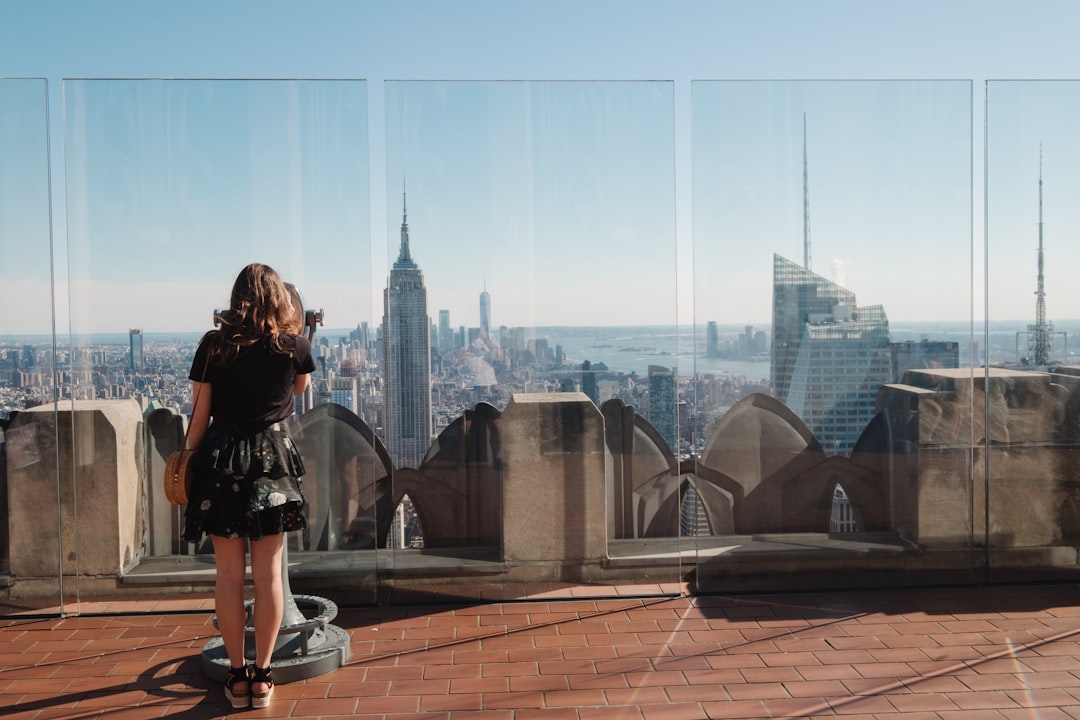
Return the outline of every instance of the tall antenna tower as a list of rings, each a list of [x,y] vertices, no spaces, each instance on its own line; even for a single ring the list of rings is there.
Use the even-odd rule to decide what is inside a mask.
[[[804,196],[803,200],[804,204],[804,269],[808,271],[812,271],[811,262],[810,227],[809,216],[809,197],[808,174],[806,114],[804,111],[803,122],[803,186]]]
[[[1047,321],[1044,284],[1043,206],[1042,149],[1040,144],[1038,195],[1039,200],[1038,223],[1037,287],[1036,292],[1036,320],[1034,324],[1028,324],[1026,332],[1018,333],[1027,335],[1027,356],[1024,360],[1025,364],[1037,366],[1047,366],[1054,362],[1054,337],[1059,334],[1067,342],[1064,332],[1055,332],[1053,323]]]
[[[1044,365],[1049,363],[1052,346],[1052,342],[1049,333],[1054,329],[1047,324],[1046,315],[1044,280],[1043,214],[1042,148],[1040,144],[1040,158],[1038,187],[1039,203],[1038,228],[1038,247],[1036,305],[1036,321],[1033,334],[1034,347],[1033,358],[1036,365]]]

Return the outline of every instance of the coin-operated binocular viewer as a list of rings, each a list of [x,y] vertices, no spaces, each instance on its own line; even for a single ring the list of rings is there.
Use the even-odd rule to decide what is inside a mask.
[[[282,551],[281,570],[284,604],[283,616],[272,659],[276,679],[280,682],[288,682],[318,676],[342,666],[349,658],[349,635],[329,622],[336,617],[338,610],[336,604],[325,598],[303,595],[293,595],[289,584],[288,563],[288,542]],[[217,637],[208,642],[202,650],[203,671],[214,680],[223,681],[228,677],[230,663],[221,638]],[[292,296],[293,307],[309,341],[313,341],[317,326],[323,326],[324,310],[305,310],[301,293],[295,285],[286,282],[286,287]],[[253,601],[248,599],[245,641],[245,657],[253,661],[255,656],[253,606]],[[214,327],[222,324],[222,311],[215,310],[213,316]]]

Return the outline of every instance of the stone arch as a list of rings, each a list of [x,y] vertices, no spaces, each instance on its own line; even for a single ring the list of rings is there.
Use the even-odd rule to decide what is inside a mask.
[[[877,413],[861,434],[852,452],[845,481],[841,483],[855,511],[861,529],[869,531],[882,531],[892,529],[888,499],[888,485],[893,459],[893,433],[887,416],[883,413]]]
[[[663,522],[655,523],[655,515],[672,494],[678,495],[678,465],[666,442],[648,421],[620,399],[609,399],[599,407],[604,420],[606,467],[606,490],[608,502],[608,536],[615,539],[643,537],[666,526]]]
[[[390,481],[392,462],[386,448],[368,425],[344,406],[330,403],[318,405],[292,421],[293,434],[304,459],[306,471],[304,489],[309,501],[308,516],[309,525],[304,542],[306,548],[324,550],[373,548],[382,546],[393,508]]]
[[[743,487],[732,479],[705,466],[693,462],[693,475],[698,493],[704,505],[714,535],[735,534],[735,516],[744,501]]]
[[[397,521],[398,510],[406,505],[411,509],[415,519],[415,523],[410,534],[410,538],[414,538],[418,535],[423,539],[427,535],[424,526],[423,517],[416,504],[406,492],[395,505],[391,512],[389,525],[387,533],[387,537],[382,540],[385,547],[392,547],[390,540],[394,532],[394,526]],[[404,547],[407,548],[414,546],[411,542]],[[426,540],[425,544],[420,547],[426,547]]]
[[[785,486],[825,460],[825,454],[805,423],[782,403],[768,395],[756,393],[740,399],[721,419],[707,441],[699,459],[701,467],[730,482],[725,488],[732,492],[734,504],[734,529],[735,533],[786,532],[791,524],[785,516],[783,495]]]
[[[500,412],[489,403],[478,403],[473,410],[468,410],[443,430],[429,449],[419,469],[400,469],[393,472],[391,514],[406,493],[412,502],[425,532],[425,547],[434,548],[477,546],[499,546],[501,542],[502,505],[501,446],[499,431]]]
[[[734,518],[733,511],[736,495],[740,490],[734,483],[707,470],[705,476],[698,475],[699,466],[692,460],[679,462],[677,474],[663,473],[653,477],[639,487],[635,495],[638,525],[641,531],[641,537],[679,537],[681,528],[682,502],[688,487],[693,486],[697,492],[702,503],[713,535],[733,534],[734,530]]]

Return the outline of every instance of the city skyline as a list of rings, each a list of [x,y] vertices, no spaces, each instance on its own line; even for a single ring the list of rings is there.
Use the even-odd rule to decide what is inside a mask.
[[[12,0],[19,21],[0,28],[0,68],[30,80],[0,80],[0,302],[21,310],[5,317],[0,333],[57,332],[198,331],[223,304],[235,269],[254,259],[276,266],[336,327],[377,321],[379,298],[394,252],[395,189],[407,178],[416,209],[411,218],[427,264],[431,308],[451,310],[455,326],[478,326],[477,291],[491,292],[495,326],[768,323],[770,254],[798,255],[803,219],[802,118],[807,117],[810,212],[816,270],[887,310],[891,320],[976,319],[1034,321],[1037,149],[1045,150],[1046,314],[1054,323],[1080,316],[1080,295],[1065,270],[1079,259],[1068,239],[1080,222],[1071,202],[1080,147],[1067,122],[1080,107],[1077,82],[1037,80],[1061,73],[1062,22],[1045,27],[1034,12],[1015,14],[1002,4],[957,2],[935,10],[932,29],[905,15],[881,29],[882,10],[825,2],[811,10],[777,2],[750,8],[691,2],[663,8],[635,2],[651,22],[629,23],[623,39],[603,33],[613,9],[632,15],[625,4],[571,8],[581,24],[567,29],[556,11],[475,6],[487,32],[465,52],[446,53],[446,39],[473,34],[469,13],[425,2],[357,6],[331,2],[296,16],[277,3],[235,4],[196,30],[192,8],[159,10],[172,21],[134,32],[123,1],[96,12],[62,1],[49,8]],[[174,31],[216,35],[245,20],[261,29],[240,43],[208,43],[203,54],[163,53]],[[742,38],[711,55],[696,53],[709,26],[774,27],[781,32]],[[885,53],[899,27],[928,41],[920,53]],[[540,49],[569,32],[592,40],[557,58]],[[409,42],[389,44],[379,27],[409,28]],[[282,43],[298,27],[321,28],[305,42]],[[81,52],[88,37],[112,39],[100,54]],[[1046,2],[1058,19],[1079,14],[1069,3]],[[770,6],[781,6],[800,32],[776,23]],[[835,26],[849,29],[835,45],[820,41]],[[1044,36],[1035,46],[1024,32],[1037,24]],[[664,52],[639,54],[631,37]],[[955,29],[977,29],[978,43],[969,43]],[[487,50],[512,47],[495,66]],[[989,267],[989,298],[983,295],[983,263]]]

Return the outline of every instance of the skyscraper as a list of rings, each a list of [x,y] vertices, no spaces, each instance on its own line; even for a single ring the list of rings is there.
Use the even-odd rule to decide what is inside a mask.
[[[932,341],[924,339],[918,342],[910,341],[899,343],[890,343],[891,382],[898,383],[902,381],[905,371],[913,369],[936,368],[959,368],[959,343],[954,341]]]
[[[719,357],[719,340],[718,327],[716,321],[708,321],[706,328],[706,357],[713,358]]]
[[[343,406],[358,416],[361,414],[359,384],[357,377],[332,377],[327,382],[328,394],[327,401]]]
[[[480,316],[480,329],[485,336],[490,335],[491,323],[491,303],[490,294],[485,290],[481,292],[479,300]]]
[[[857,308],[855,294],[778,255],[774,255],[771,383],[774,396],[802,418],[828,454],[850,453],[862,431],[874,416],[877,392],[880,386],[891,381],[888,319],[881,305]]]
[[[143,333],[141,329],[129,329],[129,369],[133,371],[142,371],[144,367]]]
[[[403,219],[401,231],[399,256],[393,264],[384,294],[384,311],[382,324],[385,391],[384,437],[395,467],[418,467],[432,440],[430,364],[430,323],[427,311],[427,295],[422,272],[411,257],[405,200],[403,192]]]
[[[450,317],[449,310],[439,310],[438,349],[440,353],[447,354],[453,352],[453,330],[450,324]]]
[[[600,405],[597,383],[596,371],[592,369],[592,363],[588,360],[584,360],[581,366],[581,390],[592,400],[595,405]]]
[[[666,367],[655,365],[649,365],[648,370],[649,403],[648,412],[648,420],[658,432],[667,442],[673,453],[678,453],[676,410],[676,386],[674,372]]]

